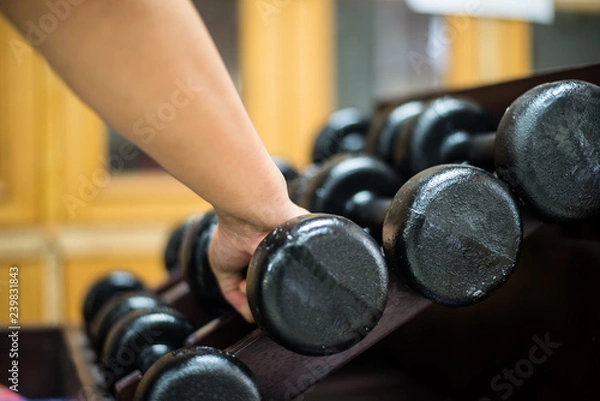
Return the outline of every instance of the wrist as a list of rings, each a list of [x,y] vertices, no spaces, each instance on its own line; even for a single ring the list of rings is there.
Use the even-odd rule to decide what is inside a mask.
[[[294,217],[309,213],[304,209],[291,202],[286,191],[282,193],[274,194],[267,199],[262,199],[242,208],[238,213],[233,213],[222,210],[215,209],[219,220],[219,227],[220,235],[224,235],[237,243],[240,248],[252,254],[262,239],[276,227],[286,221]]]

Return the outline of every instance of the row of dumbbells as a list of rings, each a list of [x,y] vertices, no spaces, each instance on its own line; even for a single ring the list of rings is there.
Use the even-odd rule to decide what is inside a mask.
[[[135,400],[172,399],[191,400],[198,396],[197,383],[204,383],[203,400],[259,400],[260,392],[252,374],[233,355],[218,349],[206,347],[204,332],[215,331],[212,318],[234,313],[223,299],[208,264],[208,246],[217,221],[214,212],[200,216],[192,216],[172,234],[165,253],[166,264],[174,277],[179,268],[183,271],[183,280],[199,307],[186,315],[164,301],[174,299],[172,294],[178,285],[171,283],[159,292],[147,290],[140,282],[124,272],[116,272],[99,281],[88,291],[84,304],[84,316],[88,334],[105,376],[106,386],[115,390],[130,374],[144,373],[135,393]],[[248,268],[248,297],[253,315],[261,329],[285,348],[302,355],[327,355],[343,351],[358,342],[375,326],[385,306],[388,278],[384,259],[375,241],[358,226],[346,219],[334,216],[316,214],[296,218],[281,225],[265,238],[255,253]],[[250,331],[245,327],[228,341],[219,341],[219,347],[224,348]],[[193,391],[183,383],[195,383]]]
[[[386,260],[402,281],[424,296],[447,306],[470,305],[486,297],[504,282],[516,264],[522,233],[520,212],[511,190],[519,195],[520,202],[546,220],[559,222],[584,219],[598,212],[598,138],[600,99],[598,87],[580,82],[561,82],[536,88],[520,98],[507,110],[496,135],[496,172],[502,177],[505,172],[509,186],[483,170],[465,165],[444,165],[423,170],[405,182],[398,173],[410,176],[411,170],[449,161],[486,161],[495,140],[491,135],[475,135],[488,132],[490,125],[477,125],[477,121],[489,120],[478,107],[457,99],[442,98],[428,104],[412,103],[396,108],[381,132],[368,138],[368,143],[388,142],[381,150],[396,146],[395,171],[382,162],[366,155],[338,156],[323,162],[289,184],[293,199],[311,211],[347,216],[382,241]],[[261,328],[281,344],[298,353],[313,355],[329,354],[347,349],[365,336],[377,322],[385,305],[388,279],[386,267],[376,242],[348,220],[328,215],[313,215],[287,222],[268,236],[256,252],[248,271],[248,295],[254,317]],[[168,248],[171,262],[183,268],[188,284],[204,308],[219,312],[226,308],[208,268],[206,252],[217,218],[211,213],[203,217],[190,219],[173,238]],[[136,354],[136,366],[144,372],[163,353],[182,346],[194,327],[168,315],[180,334],[166,344],[157,341]],[[93,320],[109,321],[118,343],[103,341],[104,359],[117,360],[119,351],[132,349],[127,336],[115,329],[130,330],[135,324],[97,318]],[[245,370],[223,351],[204,349],[180,351],[182,360],[211,357],[223,366]],[[130,318],[160,324],[141,331],[170,331],[144,306]],[[170,375],[154,367],[148,382],[168,383]],[[195,361],[190,368],[197,373],[217,372]],[[180,363],[170,362],[168,370],[182,376]],[[418,162],[411,161],[418,152],[435,154]],[[253,383],[246,391],[259,391],[245,371],[243,383]],[[158,305],[154,314],[165,314],[164,305]],[[215,392],[217,379],[211,378],[210,392]],[[505,156],[512,162],[499,162],[498,153]],[[236,388],[237,380],[225,375],[233,383],[226,388]],[[539,195],[551,192],[549,202]],[[215,399],[237,399],[230,395]],[[131,335],[139,339],[138,328]],[[154,399],[149,395],[136,400]]]
[[[96,360],[102,380],[101,386],[118,400],[134,400],[142,401],[173,399],[188,401],[196,399],[217,400],[260,400],[260,392],[251,372],[231,354],[210,346],[197,346],[191,341],[199,326],[194,316],[186,316],[165,300],[163,292],[150,290],[136,277],[124,271],[115,271],[93,284],[88,292],[84,304],[84,318],[91,345],[96,352]],[[123,396],[119,389],[133,379],[135,385],[133,394]],[[138,384],[137,375],[144,375]]]
[[[463,305],[486,296],[504,282],[514,267],[519,253],[522,228],[521,210],[537,219],[552,223],[580,222],[600,212],[600,87],[583,81],[559,81],[538,86],[519,97],[506,111],[498,126],[481,107],[465,99],[443,97],[427,102],[410,102],[393,109],[380,129],[375,129],[355,111],[343,110],[334,114],[315,142],[313,154],[314,162],[290,187],[291,196],[300,205],[312,211],[330,213],[348,217],[369,231],[382,244],[388,263],[408,284],[433,300],[446,305]]]

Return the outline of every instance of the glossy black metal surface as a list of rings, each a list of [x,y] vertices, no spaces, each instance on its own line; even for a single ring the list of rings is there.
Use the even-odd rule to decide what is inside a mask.
[[[444,156],[444,149],[447,145],[448,140],[452,141],[456,134],[466,133],[464,140],[473,135],[494,131],[496,127],[492,118],[476,104],[460,99],[449,97],[442,97],[431,102],[421,113],[416,115],[406,122],[400,135],[405,137],[405,141],[398,141],[397,146],[394,150],[394,163],[396,170],[409,177],[429,167],[450,162],[457,162],[467,161],[465,153],[463,160],[447,160]],[[487,158],[493,160],[493,153],[488,153]]]
[[[166,305],[155,296],[148,293],[126,293],[114,297],[107,302],[100,310],[92,321],[90,328],[90,336],[95,348],[99,353],[102,349],[105,341],[111,328],[123,317],[130,312],[137,310],[146,310]]]
[[[123,271],[115,271],[97,281],[88,291],[84,300],[83,307],[83,316],[87,326],[89,325],[104,303],[108,301],[112,297],[121,293],[144,290],[144,285],[140,280],[130,273]]]
[[[180,266],[179,259],[179,253],[182,242],[185,229],[185,224],[179,224],[171,233],[167,242],[163,256],[164,264],[167,271],[172,271]]]
[[[360,341],[378,322],[387,301],[388,274],[383,256],[376,242],[357,225],[346,219],[328,215],[314,214],[293,219],[280,226],[265,238],[256,251],[250,264],[247,279],[247,290],[251,309],[257,322],[273,339],[292,351],[308,355],[325,355],[342,351]]]
[[[389,203],[403,182],[397,174],[383,162],[367,156],[339,155],[332,158],[322,165],[315,174],[308,178],[298,198],[298,204],[313,212],[333,214],[347,217],[368,230],[370,234],[380,242],[382,225],[385,214],[385,210],[370,204],[377,200],[384,199]],[[365,213],[365,209],[373,209],[371,214]]]
[[[146,373],[140,383],[135,394],[134,401],[194,401],[198,400],[207,401],[262,401],[261,393],[255,378],[250,370],[232,354],[214,348],[202,347],[193,347],[176,350],[159,359]]]
[[[360,110],[352,108],[347,108],[338,111],[332,114],[326,124],[322,129],[317,136],[313,147],[312,160],[315,163],[320,163],[328,159],[334,155],[344,153],[355,153],[363,150],[364,146],[365,138],[369,129],[370,121]]]
[[[403,128],[404,123],[408,120],[422,112],[426,105],[425,102],[416,101],[405,103],[393,109],[387,117],[385,123],[380,130],[371,131],[367,137],[365,149],[367,153],[389,164],[393,164],[393,150],[397,147],[396,142],[399,136],[398,134]]]
[[[430,168],[411,178],[398,192],[388,212],[383,230],[384,249],[389,266],[408,284],[421,294],[438,303],[449,306],[462,306],[479,302],[504,283],[513,270],[518,258],[522,234],[522,224],[519,210],[507,186],[489,173],[477,168],[463,165],[444,165]]]
[[[192,292],[203,307],[211,311],[215,311],[229,308],[228,304],[224,298],[220,290],[210,266],[208,259],[208,252],[211,239],[217,224],[217,215],[213,210],[201,216],[195,216],[189,219],[185,231],[180,254],[181,263],[186,281],[189,285]]]
[[[119,320],[109,332],[103,348],[101,363],[105,370],[110,372],[115,382],[137,369],[142,369],[152,363],[147,354],[142,358],[145,350],[159,345],[165,345],[167,349],[174,350],[179,348],[184,344],[185,340],[194,330],[192,324],[182,315],[173,309],[166,307],[161,307],[150,311],[146,310],[138,310],[129,313]],[[154,355],[156,360],[159,355]]]
[[[507,181],[532,213],[538,218],[552,222],[565,222],[582,220],[600,212],[600,87],[583,81],[570,80],[544,84],[536,87],[517,99],[507,110],[499,125],[496,154],[497,174]]]

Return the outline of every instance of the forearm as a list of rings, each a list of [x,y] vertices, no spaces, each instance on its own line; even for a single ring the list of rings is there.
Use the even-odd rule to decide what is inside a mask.
[[[251,123],[209,35],[189,0],[84,0],[81,4],[71,6],[70,15],[40,44],[39,49],[67,84],[107,122],[153,157],[176,177],[208,201],[223,215],[260,225],[274,225],[282,218],[278,213],[289,202],[283,179],[272,162]],[[3,0],[0,5],[15,25],[26,33],[26,21],[36,21],[48,11],[45,0]]]

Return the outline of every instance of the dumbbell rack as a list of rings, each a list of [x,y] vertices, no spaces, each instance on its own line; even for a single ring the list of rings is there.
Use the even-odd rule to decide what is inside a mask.
[[[423,346],[424,339],[415,340],[415,336],[431,337],[429,347],[444,349],[440,344],[446,342],[465,352],[471,348],[450,333],[434,333],[439,329],[434,322],[454,316],[458,321],[477,319],[483,314],[502,316],[502,307],[515,306],[513,298],[526,289],[518,287],[533,280],[548,281],[538,262],[544,260],[555,266],[567,266],[576,262],[576,272],[600,279],[600,269],[590,264],[600,264],[600,220],[569,226],[548,226],[527,218],[525,224],[526,238],[525,251],[514,278],[489,300],[466,311],[442,308],[411,292],[392,280],[390,287],[388,304],[379,325],[360,343],[344,352],[324,357],[309,357],[296,354],[278,345],[260,331],[244,324],[239,317],[228,315],[211,321],[194,302],[188,288],[177,275],[172,276],[158,291],[163,297],[203,327],[189,339],[187,345],[200,344],[226,349],[233,353],[253,371],[268,401],[290,400],[310,390],[308,398],[318,400],[320,388],[330,391],[332,386],[343,398],[345,389],[334,385],[344,372],[313,389],[315,384],[363,353],[362,360],[376,359],[385,354],[393,354],[398,368],[416,376],[420,382],[436,388],[437,392],[460,399],[479,398],[498,399],[499,394],[484,385],[475,384],[473,391],[461,390],[461,380],[433,377],[424,366],[434,366],[440,376],[445,371],[435,363],[447,359],[458,365],[452,358],[444,358],[445,352],[432,356],[424,352],[415,370],[406,365],[415,360],[415,355],[404,347],[414,343]],[[395,106],[410,100],[426,100],[448,94],[470,98],[487,110],[498,120],[512,100],[531,88],[542,83],[565,79],[580,79],[600,85],[600,64],[574,68],[466,90],[427,93],[409,98],[384,100],[376,104],[373,129],[380,127],[385,117]],[[61,344],[63,395],[74,399],[101,400],[107,399],[94,374],[93,355],[80,328],[56,328],[52,329],[36,329],[24,335],[28,338],[41,336]],[[577,288],[565,282],[565,291],[571,291],[571,305],[564,305],[565,310],[578,315],[576,309],[591,302],[590,311],[581,315],[588,319],[585,327],[574,331],[585,340],[599,336],[580,351],[594,355],[600,355],[600,319],[593,305],[594,280],[590,279],[585,288]],[[559,337],[565,328],[548,320],[538,326],[509,319],[506,330],[497,329],[497,333],[524,332],[530,335],[545,335],[532,329],[541,327]],[[116,401],[130,401],[140,378],[138,371],[116,383]],[[600,359],[590,358],[578,366],[588,374],[600,377]],[[525,399],[533,399],[527,391],[537,391],[537,380],[532,379],[517,386]],[[496,365],[471,376],[472,381],[486,383],[485,372],[490,371],[490,379],[503,368]],[[476,351],[489,356],[495,352],[487,346]],[[519,363],[519,353],[506,361],[508,365]],[[547,379],[543,365],[536,377]],[[557,260],[547,260],[544,253],[556,256]],[[566,339],[560,347],[572,347]],[[457,372],[469,372],[468,368],[460,368]],[[544,399],[556,399],[549,393]],[[42,381],[41,387],[53,380]],[[527,295],[536,300],[545,298]],[[547,313],[551,318],[554,313],[548,309]],[[557,356],[557,363],[566,357]],[[40,359],[44,355],[38,354],[33,358]],[[50,358],[57,358],[55,350]],[[583,395],[588,390],[580,387]],[[431,397],[423,399],[448,399]],[[580,360],[567,358],[571,362]]]

